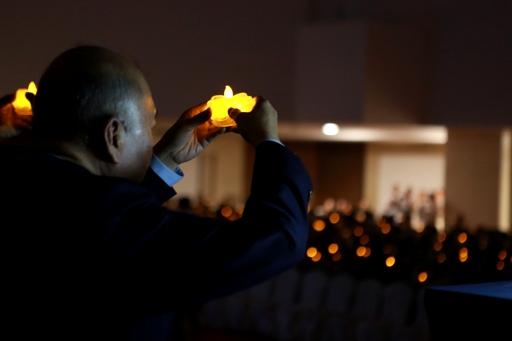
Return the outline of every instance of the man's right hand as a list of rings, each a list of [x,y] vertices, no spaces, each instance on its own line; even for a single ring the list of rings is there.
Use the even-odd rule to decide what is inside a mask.
[[[255,147],[261,142],[265,140],[271,139],[279,141],[278,133],[277,112],[272,106],[269,101],[258,95],[256,104],[252,111],[248,113],[242,112],[236,109],[232,109],[229,113],[230,117],[234,119],[237,124],[236,128],[232,129],[234,131],[240,133],[243,138],[250,144]]]

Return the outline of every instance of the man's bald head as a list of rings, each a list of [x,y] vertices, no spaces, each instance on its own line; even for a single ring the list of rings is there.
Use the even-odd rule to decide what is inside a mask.
[[[87,143],[94,138],[96,127],[110,117],[116,117],[123,121],[127,129],[130,129],[133,112],[133,105],[138,102],[149,89],[143,77],[134,64],[120,54],[101,47],[89,46],[81,46],[67,51],[58,56],[49,66],[41,78],[34,108],[34,134],[37,139],[48,140],[80,140]]]

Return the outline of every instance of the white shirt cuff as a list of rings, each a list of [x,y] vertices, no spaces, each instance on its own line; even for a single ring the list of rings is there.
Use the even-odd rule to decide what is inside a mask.
[[[151,160],[150,167],[169,187],[173,187],[176,183],[182,179],[184,175],[180,167],[177,167],[174,171],[165,166],[163,162],[153,155]]]

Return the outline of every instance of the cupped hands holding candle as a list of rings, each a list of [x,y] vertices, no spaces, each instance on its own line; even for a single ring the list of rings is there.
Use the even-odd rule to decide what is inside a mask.
[[[214,125],[220,127],[227,127],[236,125],[235,121],[229,116],[228,111],[231,108],[235,108],[243,112],[250,112],[254,107],[256,103],[256,98],[249,96],[245,93],[240,93],[233,95],[233,91],[229,85],[225,87],[224,95],[214,95],[207,104],[211,111],[212,115],[211,120]]]

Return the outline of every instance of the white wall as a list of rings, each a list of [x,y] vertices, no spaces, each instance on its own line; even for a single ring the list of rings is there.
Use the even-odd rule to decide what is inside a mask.
[[[382,215],[390,200],[393,186],[398,185],[402,194],[408,188],[412,188],[414,200],[421,191],[429,193],[444,189],[445,183],[445,154],[443,145],[402,145],[380,144],[368,144],[365,157],[365,169],[363,191],[365,197],[369,198],[377,216]]]

